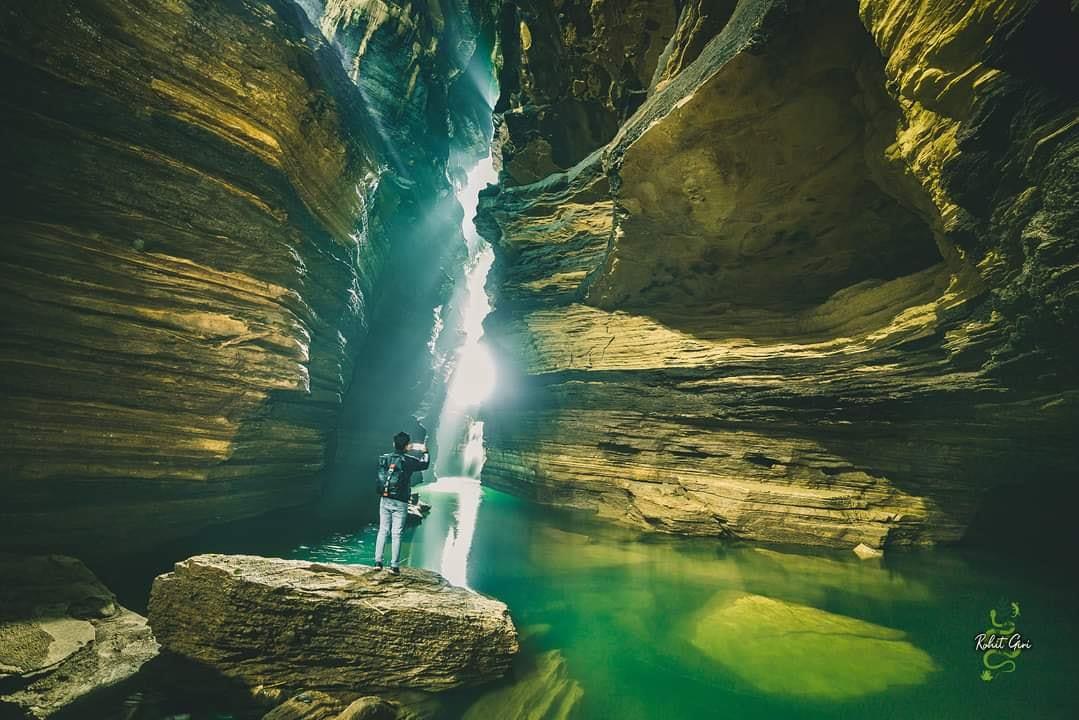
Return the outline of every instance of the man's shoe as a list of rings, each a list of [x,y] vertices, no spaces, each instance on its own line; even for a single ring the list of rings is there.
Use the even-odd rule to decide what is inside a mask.
[[[395,575],[399,575],[401,570],[397,567],[393,567],[391,566],[390,570],[391,574]]]
[[[383,569],[383,562],[379,561],[377,561],[374,565],[376,569],[381,570]]]

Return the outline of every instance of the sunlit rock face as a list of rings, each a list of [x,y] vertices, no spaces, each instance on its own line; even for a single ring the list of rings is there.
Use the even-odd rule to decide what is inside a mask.
[[[1069,11],[1039,2],[814,4],[743,1],[732,7],[692,2],[652,40],[663,43],[644,100],[608,140],[535,181],[506,163],[499,188],[484,197],[480,228],[496,246],[495,311],[487,330],[499,351],[500,400],[487,408],[485,481],[546,503],[587,509],[613,519],[666,531],[837,546],[918,544],[961,539],[994,487],[1011,482],[1059,498],[1077,458],[1068,435],[1077,418],[1074,368],[1077,153],[1075,92],[1061,74],[1075,45]],[[529,48],[506,48],[505,75],[529,65]],[[499,120],[501,136],[514,135],[513,103]]]
[[[331,457],[338,413],[370,329],[397,294],[410,294],[404,309],[431,322],[431,309],[445,293],[439,284],[387,282],[420,253],[440,278],[441,262],[463,248],[454,232],[461,213],[451,192],[452,154],[465,159],[483,151],[475,106],[449,113],[447,98],[472,61],[483,13],[470,25],[468,3],[456,3],[449,19],[438,8],[364,2],[294,3],[281,0],[205,3],[96,2],[32,3],[3,11],[0,50],[4,87],[0,270],[5,307],[0,545],[65,547],[85,554],[190,533],[201,526],[307,501],[318,490],[318,472]],[[430,329],[412,327],[421,348]]]

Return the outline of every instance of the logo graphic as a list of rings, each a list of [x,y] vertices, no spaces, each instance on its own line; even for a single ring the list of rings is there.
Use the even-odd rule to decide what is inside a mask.
[[[996,608],[989,610],[990,627],[975,636],[975,650],[982,653],[983,670],[980,676],[983,681],[990,682],[1001,674],[1014,672],[1016,668],[1016,660],[1023,650],[1030,649],[1031,645],[1016,629],[1016,621],[1020,614],[1019,602],[1010,602],[1010,615],[1003,620],[998,620],[998,613]]]

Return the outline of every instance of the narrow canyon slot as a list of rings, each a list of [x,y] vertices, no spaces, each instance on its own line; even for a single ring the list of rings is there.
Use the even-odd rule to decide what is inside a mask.
[[[0,290],[4,303],[0,364],[0,720],[649,720],[653,718],[1073,718],[1078,709],[1071,685],[1079,588],[1066,560],[1077,543],[1079,369],[1079,5],[1061,0],[55,0],[0,3]]]

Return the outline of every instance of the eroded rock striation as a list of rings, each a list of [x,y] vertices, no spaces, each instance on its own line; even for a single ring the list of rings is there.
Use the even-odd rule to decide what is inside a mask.
[[[962,537],[981,507],[1003,507],[1034,485],[1059,508],[1075,464],[1076,174],[1075,5],[1047,0],[952,0],[920,6],[893,0],[834,3],[780,0],[600,0],[410,3],[393,0],[233,0],[224,3],[69,0],[12,7],[0,15],[0,67],[4,72],[0,274],[5,302],[0,542],[6,547],[111,549],[190,533],[205,525],[309,501],[332,458],[349,481],[410,414],[436,416],[445,366],[431,373],[433,328],[455,335],[452,310],[438,317],[464,254],[452,180],[486,150],[490,119],[483,79],[493,63],[501,69],[493,154],[502,180],[486,200],[480,224],[497,249],[496,311],[488,326],[501,358],[503,397],[488,412],[486,481],[546,502],[583,508],[658,530],[848,546],[948,541]]]
[[[319,692],[304,692],[290,698],[263,716],[262,720],[394,720],[399,717],[399,709],[393,704],[375,696],[368,696],[360,698],[347,705],[333,696]]]
[[[389,2],[252,0],[218,3],[90,0],[23,4],[0,13],[0,64],[4,78],[0,218],[6,240],[0,253],[5,315],[2,350],[3,453],[0,543],[7,547],[83,548],[90,537],[95,553],[190,533],[205,525],[310,501],[319,487],[318,473],[333,456],[337,416],[369,334],[387,303],[410,322],[410,342],[422,349],[430,333],[432,310],[446,296],[446,266],[465,251],[449,176],[485,148],[474,78],[455,87],[477,60],[477,39],[493,22],[481,3],[457,3],[445,17],[439,6]],[[393,278],[419,254],[428,270],[406,293]],[[394,410],[405,417],[417,401],[409,395]]]
[[[1018,0],[928,4],[865,0],[858,4],[745,0],[735,3],[684,3],[677,19],[598,27],[571,13],[538,15],[519,2],[520,39],[504,33],[503,96],[495,143],[503,168],[499,187],[483,197],[480,229],[497,247],[495,305],[486,328],[499,353],[501,398],[486,409],[487,482],[545,503],[588,509],[616,520],[664,531],[850,547],[960,540],[983,505],[1024,492],[1062,498],[1077,459],[1070,433],[1078,418],[1075,366],[1079,135],[1077,95],[1063,68],[1074,65],[1076,15],[1066,4]],[[558,38],[561,64],[597,63],[595,55],[618,47],[646,91],[619,121],[616,131],[567,148],[559,139],[572,122],[545,109],[556,86],[541,81],[538,37]],[[532,114],[550,122],[522,125]]]
[[[164,650],[207,665],[259,692],[270,688],[286,697],[303,691],[322,692],[348,701],[373,692],[411,690],[436,691],[482,683],[504,675],[518,649],[517,633],[503,603],[451,585],[433,572],[405,568],[398,577],[371,567],[314,563],[248,556],[200,555],[176,564],[174,571],[156,578],[149,602],[149,620]]]
[[[506,720],[565,720],[571,716],[585,692],[580,684],[569,675],[564,658],[559,650],[550,650],[531,657],[524,658],[514,669],[514,679],[511,685],[494,689],[481,696],[462,714],[462,720],[484,720],[488,718],[498,718]]]
[[[118,684],[135,674],[143,665],[157,655],[158,647],[145,618],[117,604],[115,596],[78,560],[64,556],[20,556],[0,555],[0,710],[13,707],[34,718],[46,718],[66,708],[91,693]]]

